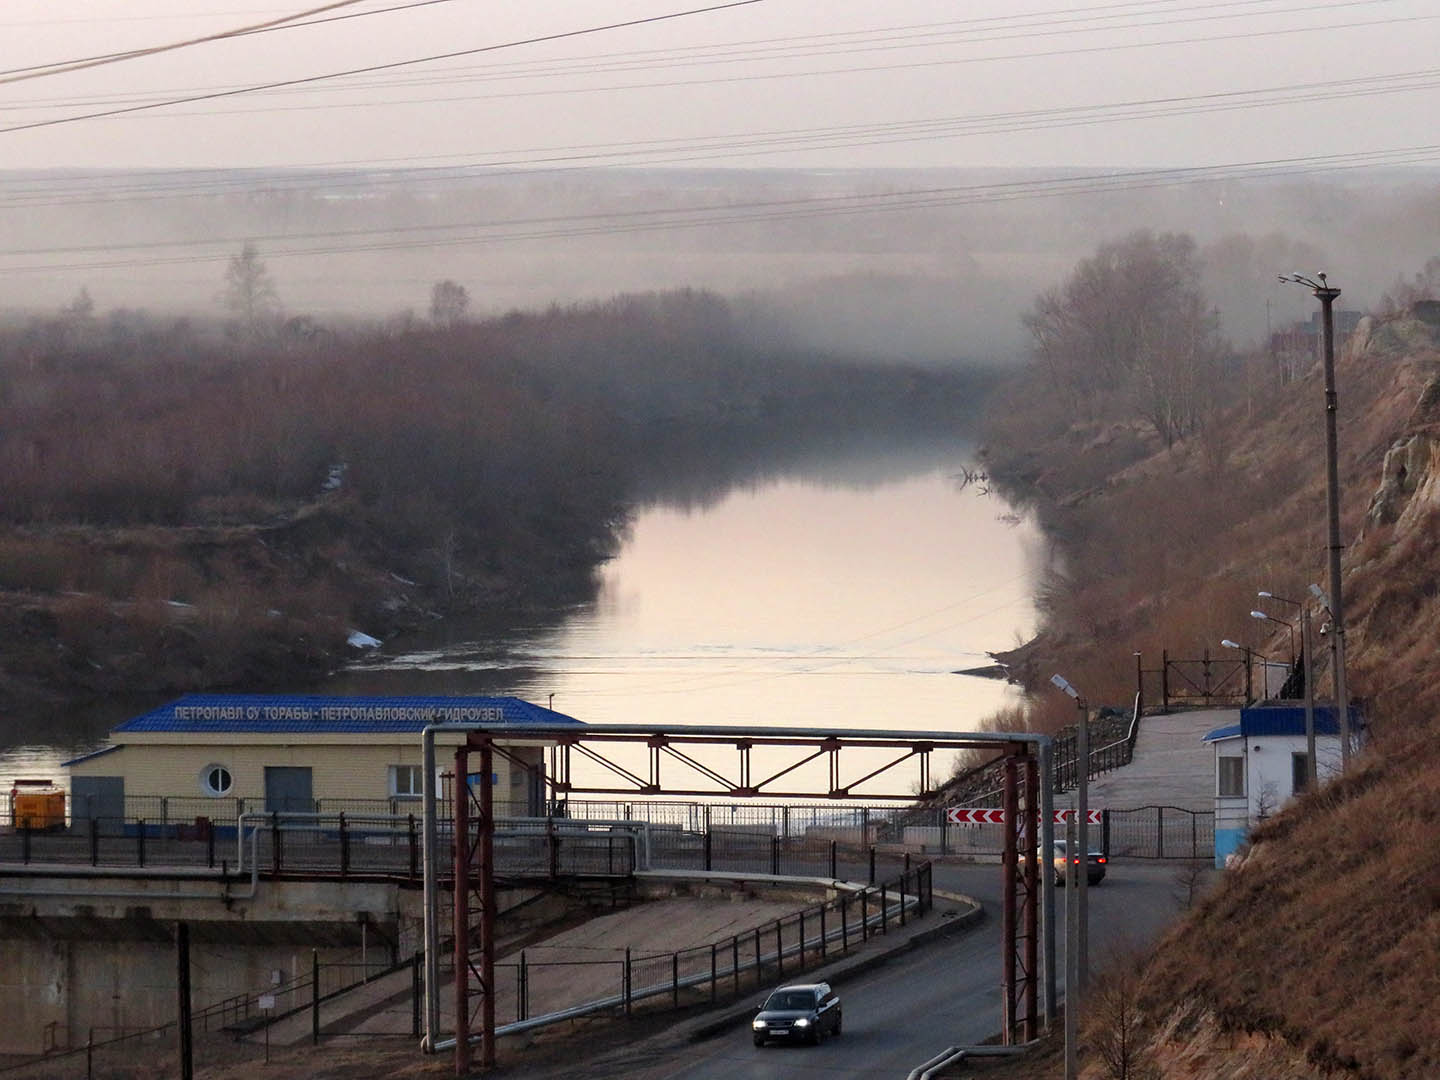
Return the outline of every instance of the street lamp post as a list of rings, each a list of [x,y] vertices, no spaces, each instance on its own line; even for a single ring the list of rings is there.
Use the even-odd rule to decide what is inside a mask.
[[[1076,782],[1075,815],[1078,820],[1077,833],[1078,848],[1067,847],[1067,882],[1073,876],[1076,882],[1076,905],[1078,917],[1078,932],[1075,943],[1079,987],[1083,989],[1088,983],[1088,787],[1089,754],[1088,704],[1075,688],[1057,673],[1050,682],[1076,701],[1079,712],[1076,743]],[[1077,857],[1082,871],[1076,873]],[[1067,992],[1067,1014],[1071,1002]]]
[[[1256,595],[1295,607],[1299,613],[1301,633],[1301,660],[1304,688],[1307,777],[1307,791],[1314,791],[1318,784],[1318,778],[1314,718],[1314,694],[1312,637],[1310,611],[1304,603],[1277,595],[1269,591],[1261,590]]]
[[[1242,651],[1244,655],[1245,673],[1245,703],[1248,707],[1253,697],[1252,674],[1253,669],[1252,650],[1247,646],[1228,639],[1222,639],[1221,644],[1224,647]]]
[[[1350,752],[1350,736],[1342,595],[1337,433],[1337,395],[1335,390],[1333,304],[1341,294],[1340,288],[1329,286],[1325,273],[1316,274],[1317,280],[1295,273],[1279,276],[1282,282],[1296,283],[1310,289],[1322,306],[1322,345],[1325,383],[1328,552],[1332,631],[1332,670],[1341,744],[1341,771],[1348,771]]]
[[[1088,855],[1088,706],[1077,690],[1058,673],[1051,677],[1052,684],[1076,701],[1080,713],[1076,742],[1076,803],[1074,816],[1067,823],[1067,839],[1065,847],[1067,928],[1066,937],[1065,1058],[1065,1079],[1072,1080],[1078,1075],[1076,1070],[1081,989],[1086,984]],[[1077,874],[1075,858],[1078,851],[1084,860]]]
[[[1289,636],[1289,653],[1292,669],[1294,664],[1296,655],[1295,650],[1294,632],[1295,628],[1293,623],[1271,616],[1263,611],[1252,610],[1249,615],[1255,619],[1274,622],[1287,628]]]

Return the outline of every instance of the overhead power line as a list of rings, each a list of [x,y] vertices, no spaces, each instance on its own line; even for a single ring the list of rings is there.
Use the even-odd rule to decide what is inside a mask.
[[[267,247],[266,259],[549,240],[787,221],[806,218],[913,211],[1024,199],[1062,197],[1209,182],[1248,180],[1370,167],[1431,163],[1440,160],[1440,143],[1414,147],[1276,159],[1187,168],[1103,172],[992,183],[944,186],[864,195],[838,195],[702,205],[672,209],[547,216],[504,221],[330,232],[260,238],[260,242],[351,239],[368,241],[347,246]],[[117,245],[4,253],[7,258],[33,254],[63,255],[98,251],[206,247],[221,249],[213,253],[65,263],[50,262],[6,267],[8,273],[209,263],[229,258],[235,244],[258,239],[238,236],[169,243]]]
[[[345,107],[410,104],[743,82],[752,80],[890,71],[947,64],[963,64],[1237,40],[1252,37],[1387,25],[1398,20],[1386,19],[1340,24],[1316,24],[1315,11],[1395,2],[1391,0],[1338,0],[1334,3],[1214,13],[1218,9],[1277,3],[1283,0],[1236,0],[1137,14],[1167,16],[1164,22],[1133,22],[1105,26],[1106,21],[1133,17],[1137,12],[1103,15],[1089,14],[1037,23],[1032,15],[1005,16],[723,44],[570,57],[496,65],[442,68],[424,75],[375,72],[379,77],[338,86],[286,85],[267,91],[267,95],[325,92],[350,94],[370,89],[385,89],[384,101],[363,101]],[[1308,17],[1302,26],[1208,36],[1069,48],[1029,53],[1012,53],[840,69],[760,73],[664,82],[618,84],[600,87],[548,86],[541,90],[439,98],[397,98],[395,87],[481,83],[627,73],[810,58],[843,54],[975,44],[1066,34],[1108,32],[1240,18],[1301,13]],[[158,107],[245,88],[211,87],[194,90],[159,90],[145,98],[101,96],[83,100],[41,100],[10,104],[10,109],[87,108],[109,104],[112,114],[138,102]],[[252,111],[279,111],[286,107],[273,106],[258,110],[218,110],[229,115]],[[336,107],[314,102],[301,108]],[[182,115],[213,115],[193,111]],[[1129,9],[1141,5],[1112,5]]]
[[[325,5],[260,23],[175,42],[138,49],[0,71],[0,85],[59,75],[183,49],[217,41],[280,29],[290,28],[295,21],[368,1],[364,0],[335,0]]]
[[[230,97],[293,86],[309,85],[354,75],[372,73],[479,54],[527,45],[560,40],[753,5],[766,0],[729,0],[729,2],[681,11],[617,22],[468,49],[261,84],[210,92],[157,102],[146,103],[0,128],[0,134],[4,134],[150,110],[162,107]],[[347,3],[359,0],[342,0]]]
[[[567,167],[606,165],[672,165],[784,153],[939,140],[1261,108],[1428,90],[1440,85],[1440,68],[1368,77],[1281,85],[1222,92],[1006,112],[812,128],[725,133],[711,136],[669,138],[495,151],[487,158],[449,165],[365,175],[353,170],[361,162],[306,175],[203,171],[198,177],[183,173],[141,174],[130,186],[102,173],[100,189],[71,194],[65,192],[66,177],[19,177],[0,181],[0,206],[42,206],[173,198],[177,196],[210,197],[263,183],[266,193],[318,190],[337,184],[361,182],[367,188],[428,183],[449,183]]]

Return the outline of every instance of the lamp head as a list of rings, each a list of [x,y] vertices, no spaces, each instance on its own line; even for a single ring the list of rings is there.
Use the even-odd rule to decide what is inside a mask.
[[[1078,700],[1080,695],[1078,691],[1065,679],[1060,674],[1054,674],[1050,680],[1052,684],[1074,699]]]
[[[1243,650],[1244,647],[1238,643],[1229,639],[1222,639],[1221,645],[1228,648]]]
[[[1270,617],[1264,612],[1256,610],[1252,610],[1249,614],[1253,618],[1261,620],[1269,620]]]

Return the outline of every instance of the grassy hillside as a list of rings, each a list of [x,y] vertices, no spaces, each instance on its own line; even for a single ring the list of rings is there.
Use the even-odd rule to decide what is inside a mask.
[[[1138,1007],[1143,1041],[1126,1074],[1106,1066],[1095,1050],[1116,1021],[1103,984],[1089,1003],[1087,1076],[1429,1078],[1440,1074],[1440,873],[1440,683],[1434,671],[1440,640],[1440,329],[1412,318],[1367,319],[1336,365],[1350,689],[1365,705],[1371,741],[1348,775],[1258,826],[1248,857],[1174,929],[1123,995]],[[1224,392],[1202,430],[1166,448],[1144,424],[1121,414],[1061,408],[1035,369],[994,414],[988,445],[991,473],[1035,506],[1057,544],[1056,567],[1043,587],[1045,632],[1013,658],[1038,676],[1062,669],[1097,700],[1122,700],[1133,691],[1133,651],[1193,656],[1229,637],[1285,654],[1285,631],[1266,643],[1248,615],[1258,590],[1303,597],[1309,582],[1326,583],[1323,380],[1319,363],[1283,383],[1266,357],[1227,360]],[[1057,1066],[1037,1063],[1026,1075],[1058,1075]]]

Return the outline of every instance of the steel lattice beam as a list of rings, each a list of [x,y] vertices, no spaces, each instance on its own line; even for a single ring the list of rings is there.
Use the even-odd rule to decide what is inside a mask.
[[[472,979],[480,997],[482,1067],[494,1066],[494,935],[493,794],[490,779],[495,753],[520,763],[494,742],[551,744],[553,793],[803,798],[853,798],[913,802],[936,794],[930,785],[929,755],[936,750],[987,749],[1003,754],[1007,823],[1001,869],[1004,876],[1002,977],[1004,1036],[1007,1043],[1036,1036],[1040,979],[1039,871],[1037,858],[1018,859],[1019,851],[1034,852],[1048,838],[1049,784],[1050,738],[1037,734],[971,733],[674,726],[592,725],[576,730],[548,727],[435,725],[424,732],[426,853],[427,1046],[438,1049],[438,849],[434,769],[436,732],[464,732],[467,742],[456,749],[454,815],[455,1075],[468,1076],[471,1064]],[[891,794],[854,789],[912,760],[918,767],[918,787]],[[821,757],[828,758],[827,789],[780,790],[776,782]],[[844,783],[841,758],[846,751],[895,750],[892,760]],[[649,776],[640,776],[597,750],[597,744],[632,744],[646,747]],[[578,782],[570,771],[572,752],[631,785],[618,788]],[[753,780],[751,754],[755,747],[793,751],[793,759],[762,781]],[[1053,919],[1046,903],[1044,954],[1045,971],[1044,1019],[1053,1016]],[[708,748],[735,752],[735,771],[728,774],[694,758],[694,750]],[[708,780],[713,787],[698,788],[665,781],[661,766],[667,762]],[[467,781],[471,753],[478,755],[483,782],[472,791]]]

